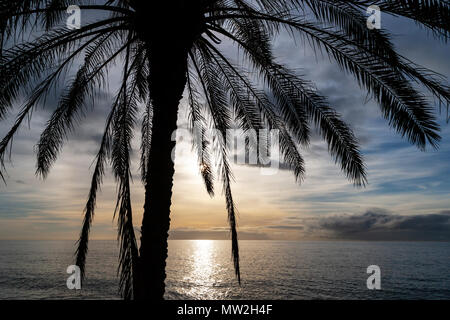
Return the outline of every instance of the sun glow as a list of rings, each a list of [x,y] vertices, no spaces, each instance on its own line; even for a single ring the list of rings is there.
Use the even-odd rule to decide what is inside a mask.
[[[201,173],[203,173],[208,169],[207,165],[203,164],[200,164],[199,168]]]

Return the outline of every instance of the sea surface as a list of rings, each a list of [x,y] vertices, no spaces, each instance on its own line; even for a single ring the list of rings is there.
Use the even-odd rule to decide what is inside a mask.
[[[399,299],[450,299],[450,243],[446,242],[301,242],[279,241],[240,241],[242,285],[238,285],[233,272],[229,242],[212,240],[169,240],[169,254],[167,270],[167,299]],[[69,290],[65,283],[69,276],[66,272],[67,267],[73,263],[74,241],[0,241],[0,299],[118,299],[117,262],[118,250],[116,241],[91,241],[87,267],[87,278],[81,290]],[[366,272],[369,265],[378,265],[381,270],[381,290],[368,290],[366,283],[369,276]]]

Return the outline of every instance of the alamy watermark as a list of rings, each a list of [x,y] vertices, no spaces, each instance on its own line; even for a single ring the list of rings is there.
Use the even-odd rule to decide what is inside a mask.
[[[381,290],[381,270],[379,266],[375,265],[371,265],[367,267],[366,273],[370,275],[366,281],[367,289],[372,290]],[[73,289],[80,290],[81,288],[81,272],[80,268],[76,265],[69,265],[66,272],[71,275],[67,278],[66,285],[69,290],[75,290]]]
[[[242,164],[260,167],[260,173],[263,175],[272,175],[277,174],[280,167],[280,139],[278,130],[259,130],[259,132],[252,130],[245,131],[237,129],[227,129],[225,141],[220,140],[224,140],[223,133],[216,130],[209,130],[209,141],[221,141],[218,147],[225,144],[230,153],[233,162],[237,164]],[[177,129],[172,136],[172,140],[179,142],[187,137],[192,137],[191,142],[198,143],[204,143],[205,134],[200,130],[194,126],[193,137],[188,129]],[[66,22],[67,28],[72,30],[81,28],[81,10],[79,6],[75,5],[69,5],[66,10],[69,15]],[[381,11],[379,6],[372,5],[367,8],[368,19],[367,17],[367,27],[371,30],[381,28]],[[177,144],[176,153],[183,152],[183,145]],[[172,153],[173,162],[175,158],[175,149]]]
[[[73,289],[80,290],[81,288],[81,272],[80,268],[76,265],[69,265],[66,271],[69,274],[71,274],[68,278],[66,282],[67,288],[71,290],[75,290]]]
[[[377,29],[381,29],[381,10],[379,6],[376,5],[372,5],[367,8],[367,13],[369,16],[367,19],[367,26],[370,30]],[[81,29],[81,10],[79,6],[75,5],[70,5],[67,9],[67,13],[71,15],[67,19],[67,28],[71,29]]]
[[[273,175],[277,174],[280,167],[280,134],[278,129],[265,129],[257,130],[227,129],[225,133],[215,129],[203,130],[201,126],[193,124],[193,130],[183,129],[178,129],[173,132],[172,136],[172,140],[177,142],[176,146],[172,152],[172,159],[174,162],[176,156],[181,157],[192,149],[192,144],[203,146],[204,145],[211,145],[210,151],[219,150],[225,145],[228,155],[232,162],[239,165],[246,165],[259,167],[261,175]],[[200,152],[199,157],[204,150],[199,147]],[[189,142],[187,143],[179,143],[181,142]]]
[[[66,13],[70,14],[66,21],[67,28],[71,30],[76,29],[80,29],[81,27],[81,10],[79,6],[75,5],[70,5],[67,9]]]
[[[367,26],[370,30],[377,29],[381,29],[381,10],[379,6],[375,5],[372,5],[367,8],[367,14],[370,15],[367,19]]]
[[[369,290],[381,290],[381,270],[379,266],[375,265],[371,265],[367,267],[367,274],[371,274],[368,278],[366,283]]]

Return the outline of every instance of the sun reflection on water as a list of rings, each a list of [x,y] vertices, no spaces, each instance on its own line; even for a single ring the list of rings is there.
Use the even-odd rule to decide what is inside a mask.
[[[211,278],[214,272],[214,263],[213,259],[214,251],[213,253],[214,245],[212,240],[195,240],[194,243],[192,257],[193,262],[192,271],[190,277],[194,279],[198,282],[205,284],[209,284],[212,280]]]
[[[191,266],[190,271],[184,278],[190,284],[189,289],[185,291],[186,294],[197,299],[211,299],[218,298],[214,296],[214,290],[210,290],[220,281],[219,271],[220,267],[215,259],[217,252],[213,240],[195,240],[191,242],[190,255]]]
[[[176,264],[167,264],[172,267],[168,272],[169,277],[168,282],[170,290],[167,294],[168,298],[179,299],[210,299],[210,300],[231,298],[238,295],[241,290],[234,275],[233,266],[230,253],[232,248],[228,241],[206,240],[185,240],[181,242],[173,242],[171,249],[172,257],[176,256],[184,258],[178,260]],[[178,274],[178,280],[176,283],[169,276]]]

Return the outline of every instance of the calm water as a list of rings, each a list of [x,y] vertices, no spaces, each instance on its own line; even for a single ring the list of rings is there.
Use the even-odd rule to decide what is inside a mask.
[[[171,299],[450,299],[450,243],[412,242],[299,242],[277,241],[241,241],[241,263],[243,283],[239,288],[234,277],[230,255],[230,245],[228,241],[170,241],[169,248],[167,291],[166,298]],[[117,246],[115,241],[91,241],[88,259],[87,280],[81,292],[66,289],[66,269],[73,261],[74,242],[68,241],[0,241],[0,299],[117,299]],[[366,289],[366,267],[373,264],[380,266],[382,276],[381,291],[373,291]]]

